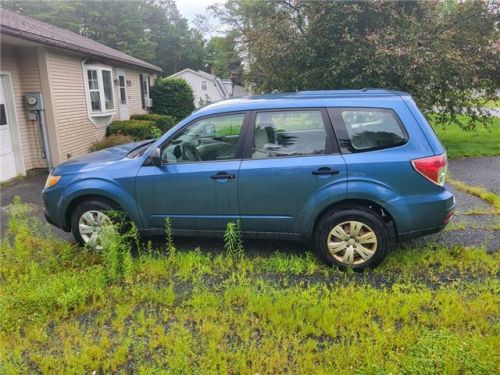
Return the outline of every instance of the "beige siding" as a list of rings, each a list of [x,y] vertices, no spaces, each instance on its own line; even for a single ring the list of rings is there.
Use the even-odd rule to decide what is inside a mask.
[[[84,81],[81,61],[77,58],[51,53],[47,53],[47,64],[52,95],[54,110],[57,123],[55,125],[60,151],[60,160],[63,161],[69,158],[86,153],[93,142],[104,135],[105,129],[98,129],[89,121],[86,102]]]
[[[42,140],[37,122],[28,120],[27,113],[24,109],[23,102],[23,93],[28,92],[42,92],[39,65],[41,56],[44,62],[43,73],[50,91],[50,95],[53,111],[53,117],[48,126],[55,131],[54,141],[57,147],[53,147],[56,156],[55,160],[62,162],[69,158],[87,153],[92,143],[103,138],[106,131],[106,126],[96,126],[89,118],[86,99],[85,82],[81,57],[51,50],[41,55],[37,58],[37,50],[33,48],[9,47],[2,46],[1,61],[1,70],[11,74],[17,112],[19,130],[24,161],[26,170],[47,166],[47,162],[43,155]],[[140,72],[132,69],[125,69],[126,80],[132,82],[127,88],[129,115],[148,112],[142,108],[140,85]],[[119,120],[119,108],[118,87],[114,86],[114,97],[115,107],[113,113],[112,120]],[[113,77],[115,77],[115,67],[111,66],[113,70]]]
[[[131,80],[131,86],[127,87],[128,93],[129,113],[130,115],[137,114],[141,114],[148,113],[148,111],[142,108],[141,90],[140,81],[140,72],[133,70],[127,69],[125,75],[126,73],[126,80]]]
[[[16,104],[18,126],[21,142],[22,153],[26,170],[37,168],[42,168],[47,166],[47,162],[44,156],[41,136],[37,122],[29,120],[23,104],[23,93],[31,91],[36,92],[40,92],[40,79],[36,55],[36,51],[33,49],[15,48],[2,45],[0,70],[10,73],[12,80],[14,95],[15,106]]]

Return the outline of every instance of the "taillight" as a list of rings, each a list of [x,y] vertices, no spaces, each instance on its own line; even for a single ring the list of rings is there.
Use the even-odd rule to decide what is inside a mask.
[[[422,175],[431,181],[438,185],[443,186],[445,181],[446,174],[447,168],[447,162],[446,153],[441,155],[423,158],[412,160],[412,164],[415,170]]]

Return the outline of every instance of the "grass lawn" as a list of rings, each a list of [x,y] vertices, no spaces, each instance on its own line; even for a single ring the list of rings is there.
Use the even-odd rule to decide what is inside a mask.
[[[496,156],[500,155],[500,117],[492,117],[491,122],[487,128],[481,125],[472,131],[465,131],[456,125],[433,125],[438,136],[445,147],[449,158],[488,156]],[[464,122],[468,121],[467,116],[461,116],[460,120]]]
[[[176,249],[174,243],[168,240],[163,251],[154,251],[146,245],[137,244],[132,256],[130,243],[111,233],[101,254],[88,252],[53,238],[42,225],[30,218],[28,207],[18,203],[10,208],[11,216],[9,227],[11,242],[2,239],[0,253],[1,302],[0,353],[2,374],[19,373],[129,373],[150,374],[173,373],[255,373],[394,374],[462,373],[487,374],[499,373],[500,312],[499,253],[489,254],[482,249],[444,248],[403,249],[396,251],[376,270],[361,275],[324,267],[311,254],[297,255],[281,253],[265,255],[244,255],[240,246],[226,246],[226,250],[207,252],[202,249]]]

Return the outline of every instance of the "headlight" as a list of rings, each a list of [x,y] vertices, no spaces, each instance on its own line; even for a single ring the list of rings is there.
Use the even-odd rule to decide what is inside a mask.
[[[54,176],[50,174],[49,175],[46,181],[45,187],[46,189],[54,186],[58,183],[61,177],[62,176]]]

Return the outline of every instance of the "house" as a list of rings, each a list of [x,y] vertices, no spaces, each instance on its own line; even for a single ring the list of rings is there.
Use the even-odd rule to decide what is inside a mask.
[[[161,69],[151,64],[123,53],[77,34],[5,9],[0,9],[0,158],[0,181],[5,181],[34,168],[50,168],[72,157],[87,153],[91,144],[104,137],[107,125],[113,120],[128,119],[131,114],[147,113],[152,104],[149,94],[150,86]]]
[[[237,97],[244,96],[248,94],[244,86],[238,85],[233,85],[231,79],[221,79],[214,74],[210,74],[199,70],[197,71],[187,68],[168,77],[169,78],[182,78],[191,86],[194,96],[194,104],[196,108],[231,97]]]

